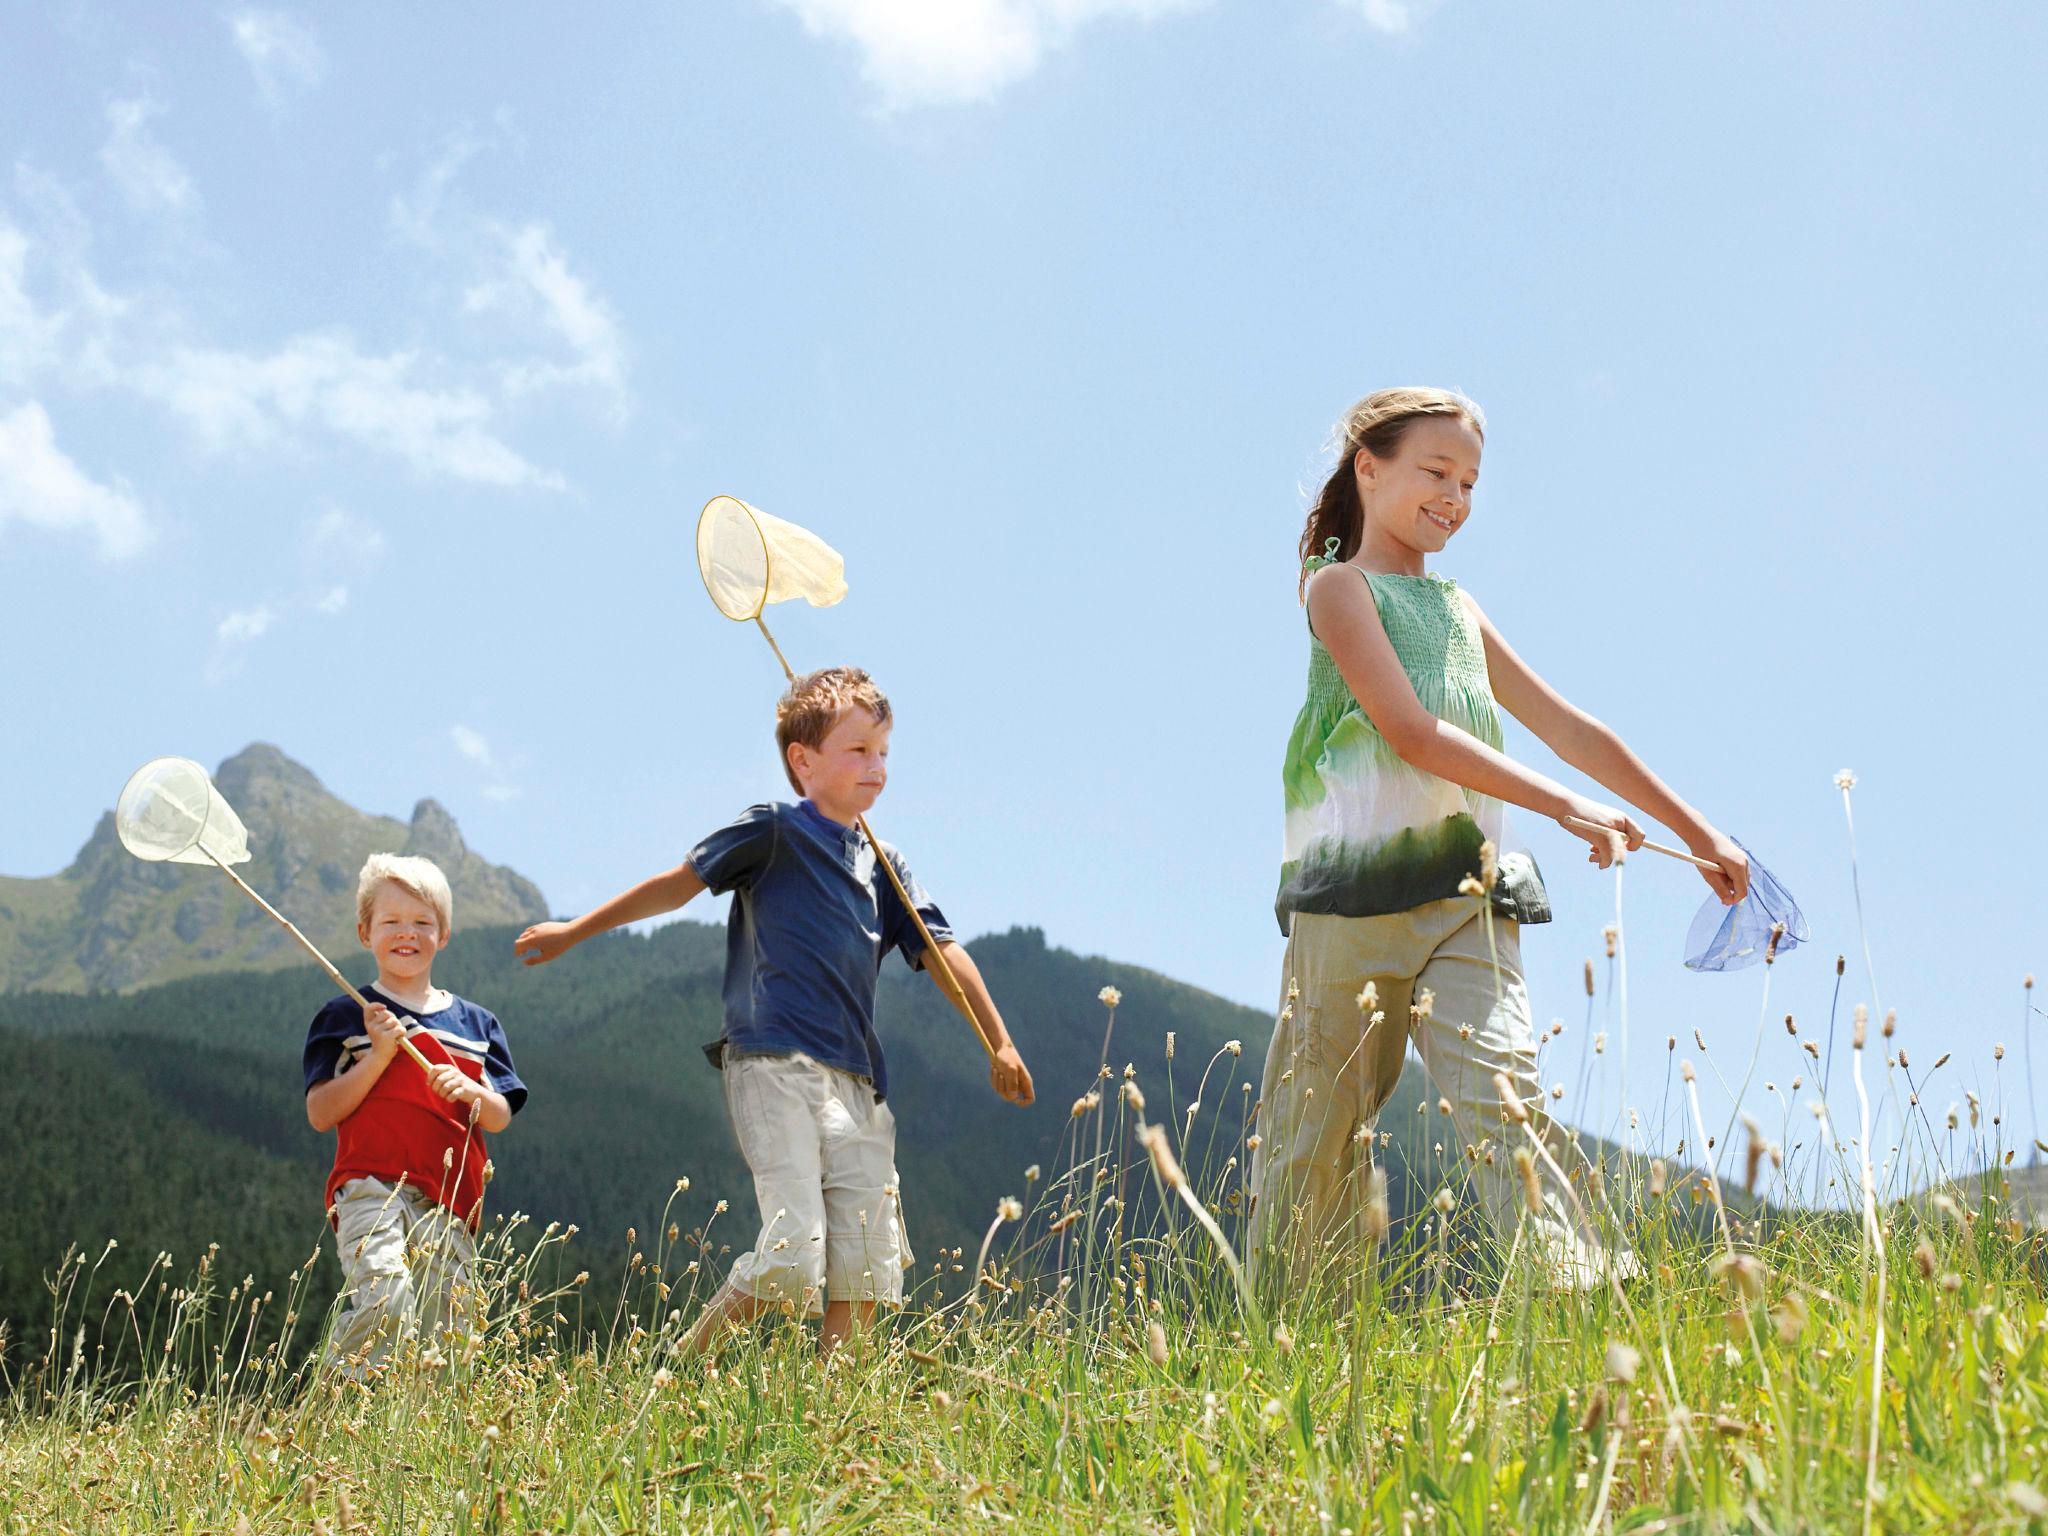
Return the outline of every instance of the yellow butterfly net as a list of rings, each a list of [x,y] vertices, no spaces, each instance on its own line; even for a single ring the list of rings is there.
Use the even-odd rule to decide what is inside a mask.
[[[847,596],[843,558],[809,531],[763,512],[738,498],[719,495],[706,504],[698,523],[696,544],[700,573],[713,602],[726,617],[738,622],[758,621],[767,605],[801,597],[814,607],[832,606]]]

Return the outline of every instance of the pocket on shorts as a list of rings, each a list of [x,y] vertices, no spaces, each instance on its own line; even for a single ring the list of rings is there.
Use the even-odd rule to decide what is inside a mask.
[[[335,1197],[337,1246],[345,1263],[350,1261],[357,1246],[384,1227],[402,1223],[401,1198],[397,1186],[376,1178],[364,1176],[349,1180],[337,1189]]]

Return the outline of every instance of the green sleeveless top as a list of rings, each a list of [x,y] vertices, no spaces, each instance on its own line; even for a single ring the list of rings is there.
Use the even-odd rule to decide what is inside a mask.
[[[1552,915],[1539,872],[1528,854],[1500,851],[1505,820],[1503,803],[1407,764],[1392,750],[1345,684],[1331,656],[1312,631],[1307,696],[1290,737],[1283,769],[1286,814],[1283,861],[1276,911],[1283,933],[1290,931],[1294,911],[1364,917],[1392,913],[1458,894],[1463,880],[1481,875],[1481,843],[1495,843],[1498,872],[1490,895],[1496,912],[1523,923],[1544,923]],[[1434,575],[1414,577],[1361,571],[1389,639],[1422,707],[1498,750],[1503,742],[1499,711],[1488,678],[1481,634],[1450,579]]]

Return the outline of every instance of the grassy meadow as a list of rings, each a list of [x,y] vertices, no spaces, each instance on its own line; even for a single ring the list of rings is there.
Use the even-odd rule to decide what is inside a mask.
[[[805,1327],[768,1323],[689,1360],[672,1347],[753,1229],[746,1191],[674,1190],[670,1213],[648,1229],[580,1235],[499,1215],[485,1234],[487,1322],[470,1336],[420,1343],[374,1386],[323,1377],[311,1364],[329,1317],[307,1298],[323,1249],[292,1273],[247,1275],[223,1249],[119,1289],[101,1280],[112,1250],[73,1253],[51,1272],[46,1322],[0,1355],[0,1531],[13,1532],[813,1532],[972,1530],[1197,1532],[2012,1531],[2048,1529],[2048,1254],[2012,1189],[2024,1171],[2000,1104],[1920,1102],[1947,1058],[1921,1066],[1891,1022],[1842,1004],[1831,1018],[1853,1047],[1822,1098],[1819,1040],[1785,1039],[1760,969],[1758,1022],[1726,1062],[1676,1040],[1656,1114],[1631,1111],[1572,1191],[1586,1217],[1641,1259],[1640,1277],[1577,1293],[1548,1289],[1516,1240],[1503,1248],[1475,1225],[1474,1160],[1540,1155],[1530,1127],[1503,1113],[1496,1138],[1407,1167],[1428,1199],[1399,1211],[1365,1200],[1370,1263],[1332,1262],[1279,1286],[1242,1270],[1248,1143],[1259,1132],[1238,1041],[1192,1061],[1166,1041],[1163,1077],[1142,1082],[1109,1051],[1117,995],[1106,988],[1102,1060],[1066,1084],[1044,1063],[1040,1093],[1073,1100],[1058,1159],[988,1191],[984,1241],[920,1255],[906,1309],[820,1364]],[[1698,1078],[1715,1075],[1770,1114],[1711,1126],[1700,1112]],[[598,1294],[576,1253],[616,1244],[620,1282]],[[1814,1074],[1754,1081],[1765,1047]],[[1583,1045],[1545,1064],[1545,1078],[1584,1072]],[[1645,1148],[1677,1144],[1694,1155],[1654,1160]]]

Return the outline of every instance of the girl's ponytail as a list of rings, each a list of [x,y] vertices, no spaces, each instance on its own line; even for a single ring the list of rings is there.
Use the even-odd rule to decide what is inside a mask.
[[[1354,469],[1356,454],[1363,448],[1378,458],[1392,457],[1412,423],[1424,417],[1449,415],[1462,418],[1484,441],[1484,417],[1477,405],[1457,392],[1427,387],[1404,387],[1378,391],[1355,403],[1331,435],[1338,455],[1333,469],[1308,514],[1299,545],[1300,572],[1297,596],[1304,597],[1311,559],[1349,559],[1358,549],[1363,536],[1364,517]]]

